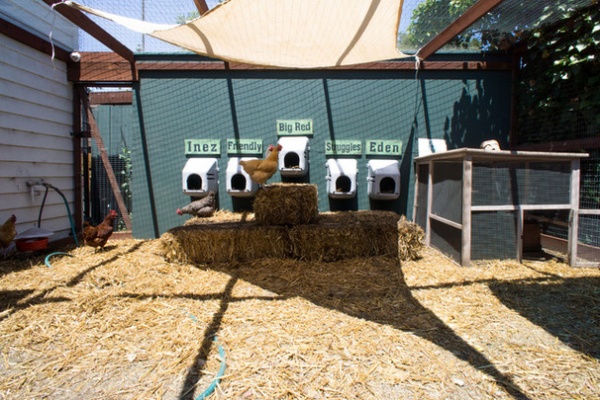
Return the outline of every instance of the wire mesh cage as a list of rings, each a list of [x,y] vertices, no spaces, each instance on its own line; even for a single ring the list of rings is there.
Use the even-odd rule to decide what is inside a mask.
[[[579,169],[581,154],[567,153],[492,151],[465,148],[438,153],[416,158],[419,187],[415,201],[415,214],[420,219],[419,223],[426,231],[428,243],[437,248],[462,265],[469,265],[472,261],[496,259],[522,259],[524,252],[541,250],[540,221],[566,228],[568,245],[565,250],[574,266],[577,249],[573,248],[571,237],[577,237],[577,225],[563,225],[556,216],[577,214],[579,210],[579,191],[572,189],[579,186]]]

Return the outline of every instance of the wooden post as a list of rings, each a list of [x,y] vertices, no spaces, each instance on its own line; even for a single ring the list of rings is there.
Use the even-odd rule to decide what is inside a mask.
[[[472,204],[472,160],[471,156],[467,156],[463,159],[462,190],[462,221],[461,244],[461,265],[466,266],[471,266],[471,228],[472,212],[471,208]]]
[[[87,94],[82,87],[80,91],[80,96],[84,106],[90,127],[92,139],[93,137],[99,149],[101,157],[114,194],[123,220],[126,226],[127,230],[131,231],[132,227],[131,220],[127,209],[113,169],[110,163],[106,149],[99,131],[87,97]]]
[[[580,159],[575,159],[571,161],[571,174],[570,197],[570,208],[568,238],[568,261],[570,266],[576,266],[577,262],[578,234],[579,210],[580,170]]]
[[[430,216],[432,208],[433,198],[433,183],[434,165],[433,161],[428,161],[429,168],[428,181],[427,185],[428,185],[427,195],[426,226],[426,235],[425,242],[429,247],[431,244],[431,231]]]

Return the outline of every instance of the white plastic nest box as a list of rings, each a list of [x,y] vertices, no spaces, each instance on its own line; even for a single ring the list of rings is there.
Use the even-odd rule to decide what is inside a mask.
[[[418,155],[421,156],[430,155],[428,154],[443,152],[447,151],[447,142],[443,139],[438,139],[418,138]]]
[[[182,171],[182,185],[184,194],[195,197],[205,197],[210,191],[218,192],[218,174],[219,170],[218,165],[218,160],[215,158],[190,158],[186,163]]]
[[[330,198],[334,198],[347,199],[355,197],[357,188],[357,176],[358,172],[356,159],[328,159],[326,164],[327,172],[326,181],[327,179],[327,192]]]
[[[397,160],[385,160],[370,160],[367,164],[368,173],[367,176],[367,189],[369,198],[376,200],[394,200],[398,198],[400,194],[400,168]]]
[[[250,176],[245,172],[243,168],[239,163],[240,161],[258,159],[255,157],[245,157],[241,158],[237,157],[231,157],[228,163],[226,171],[226,189],[227,193],[234,197],[251,197],[255,195],[258,189],[258,184],[251,180]]]
[[[280,138],[278,143],[282,146],[282,150],[279,153],[279,171],[282,176],[292,176],[296,177],[305,176],[308,171],[309,162],[308,160],[310,147],[309,146],[309,137],[286,137]]]

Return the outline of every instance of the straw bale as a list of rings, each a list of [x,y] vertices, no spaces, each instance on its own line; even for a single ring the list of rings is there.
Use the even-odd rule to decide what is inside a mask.
[[[254,214],[247,212],[239,213],[226,210],[217,210],[211,217],[205,218],[193,217],[187,220],[183,225],[189,225],[208,224],[228,222],[239,222],[254,221]]]
[[[236,222],[233,216],[226,217],[232,222],[208,223],[203,218],[199,222],[172,229],[161,236],[164,256],[171,261],[202,263],[241,261],[270,257],[291,258],[318,261],[332,261],[358,257],[383,256],[398,257],[398,214],[388,211],[358,211],[348,212],[322,213],[316,223],[291,226],[271,226],[259,225],[256,221]]]
[[[300,225],[290,228],[290,239],[292,243],[293,257],[298,259],[312,261],[332,261],[358,257],[381,256],[390,256],[395,257],[398,253],[398,238],[397,223],[399,216],[393,212],[385,211],[360,211],[350,212],[322,213],[317,223],[309,225]]]
[[[256,220],[263,225],[289,225],[308,224],[316,221],[318,214],[318,205],[317,186],[313,184],[302,184],[278,183],[269,185],[268,189],[259,191],[256,196],[253,206]]]
[[[397,222],[399,239],[398,240],[398,257],[400,261],[411,260],[416,260],[420,258],[424,243],[425,234],[422,228],[413,222],[407,220],[404,215]]]
[[[285,227],[267,226],[258,226],[253,223],[234,223],[225,223],[189,225],[172,229],[161,236],[164,255],[167,260],[174,261],[196,263],[205,263],[249,260],[266,257],[285,257],[288,253],[287,233]]]

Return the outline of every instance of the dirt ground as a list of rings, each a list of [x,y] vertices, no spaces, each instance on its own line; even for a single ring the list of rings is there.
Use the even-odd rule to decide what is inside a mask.
[[[69,250],[67,255],[55,254],[44,264],[44,255],[31,254],[0,262],[0,399],[200,399],[218,376],[220,380],[210,399],[600,399],[600,272],[599,268],[574,269],[557,259],[516,262],[492,262],[468,268],[458,266],[434,250],[425,248],[421,260],[403,262],[382,256],[325,263],[311,263],[294,260],[262,259],[243,264],[192,265],[165,262],[157,240],[112,240],[103,253],[82,247]]]

